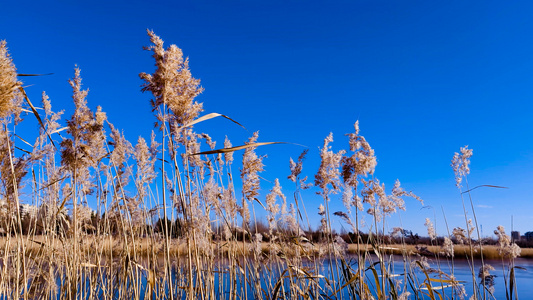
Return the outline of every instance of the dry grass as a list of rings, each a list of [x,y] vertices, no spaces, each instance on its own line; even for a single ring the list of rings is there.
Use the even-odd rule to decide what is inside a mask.
[[[377,160],[374,151],[360,133],[359,122],[355,122],[346,150],[332,151],[333,133],[326,138],[320,152],[320,166],[311,183],[302,173],[306,150],[296,162],[290,159],[290,179],[295,185],[294,199],[287,199],[278,180],[274,180],[267,195],[260,195],[260,173],[264,170],[263,157],[256,153],[257,147],[278,143],[258,141],[257,131],[242,145],[234,147],[226,137],[223,148],[215,150],[215,143],[208,134],[195,132],[193,125],[220,116],[235,122],[225,115],[213,113],[202,116],[203,104],[194,100],[203,90],[198,79],[193,77],[181,50],[175,45],[165,48],[161,39],[152,32],[148,32],[156,68],[153,74],[141,73],[143,91],[149,93],[158,131],[153,133],[149,143],[141,136],[133,146],[110,121],[99,106],[94,113],[87,104],[88,90],[83,90],[79,68],[70,82],[75,109],[70,117],[62,122],[62,112],[52,112],[50,99],[43,93],[41,111],[35,108],[17,78],[16,70],[4,42],[0,44],[0,231],[7,236],[0,238],[0,299],[215,299],[223,296],[230,299],[358,298],[405,299],[411,294],[420,299],[427,295],[436,300],[431,283],[443,279],[459,291],[461,284],[450,274],[440,273],[429,276],[430,268],[422,263],[419,253],[446,260],[443,248],[431,246],[423,248],[403,244],[388,245],[379,233],[388,228],[388,218],[399,210],[406,210],[404,198],[409,197],[422,201],[414,193],[403,190],[398,179],[389,193],[374,175]],[[503,250],[510,264],[504,269],[508,286],[514,286],[513,260],[518,250],[500,226],[497,230],[501,247],[484,246],[482,258],[472,237],[477,221],[473,213],[474,222],[468,220],[466,229],[454,228],[454,241],[465,240],[467,245],[454,245],[455,258],[496,259]],[[301,228],[310,224],[301,191],[311,186],[323,200],[319,207],[319,243]],[[394,284],[385,265],[383,253],[402,254],[402,260],[415,262],[417,268],[405,267],[405,282]],[[347,245],[343,239],[333,233],[331,225],[334,215],[346,223],[353,232],[367,231],[371,239]],[[38,121],[38,137],[32,144],[13,134],[20,125],[22,111],[32,112]],[[465,147],[452,158],[458,187],[469,170],[471,149]],[[261,232],[269,236],[269,242],[263,242],[263,235],[253,228],[251,220],[259,209],[264,210],[269,225]],[[487,298],[477,283],[477,270],[472,270],[472,292],[477,299]],[[330,201],[343,201],[346,211],[330,211]],[[236,150],[244,150],[241,166],[233,166]],[[38,208],[33,212],[22,211],[22,202],[31,202]],[[360,228],[362,213],[368,213],[370,227]],[[347,256],[358,259],[359,265],[351,266],[346,263]],[[533,249],[522,249],[522,257],[533,257]],[[430,237],[435,234],[430,221],[426,220]],[[374,255],[374,262],[366,261],[368,254]],[[363,275],[367,270],[373,272],[373,277]],[[465,209],[465,219],[471,217]],[[328,259],[328,269],[322,265]],[[451,244],[451,237],[444,237]]]
[[[80,251],[92,254],[98,254],[104,257],[121,257],[124,253],[124,239],[116,237],[106,237],[86,236],[80,242]],[[381,253],[416,257],[420,255],[424,256],[439,257],[445,260],[447,256],[440,246],[398,244],[392,244],[377,247]],[[24,240],[25,248],[29,256],[39,256],[43,250],[57,252],[65,251],[64,245],[72,242],[53,240],[48,239],[44,236],[35,236]],[[157,240],[145,237],[135,239],[135,248],[129,247],[129,254],[144,258],[154,254],[159,257],[163,257],[164,253],[163,245],[165,240],[161,237]],[[253,255],[253,243],[247,242],[242,247],[242,242],[232,241],[213,241],[210,246],[209,251],[227,255],[230,249],[235,249],[232,255],[243,256]],[[287,256],[301,255],[310,258],[316,257],[326,247],[323,243],[307,244],[299,247],[299,251],[295,251],[294,245],[290,243],[278,244],[280,252]],[[188,255],[186,241],[182,239],[171,239],[170,252],[173,257],[184,257]],[[374,252],[373,246],[369,244],[347,244],[346,254],[356,255],[358,250],[361,254]],[[483,257],[490,260],[506,258],[499,252],[499,246],[491,245],[483,245]],[[454,245],[454,258],[461,258],[470,257],[470,247],[466,245]],[[520,257],[529,259],[533,258],[533,248],[522,248]],[[261,242],[261,253],[269,254],[271,243]],[[0,248],[5,248],[9,239],[3,236],[0,240]],[[474,258],[481,259],[481,252],[477,246],[474,250]],[[96,251],[95,245],[98,245],[98,251]]]
[[[378,248],[383,252],[398,255],[406,255],[411,256],[418,255],[439,257],[445,260],[447,256],[443,251],[442,247],[438,246],[417,245],[397,244],[392,244]],[[483,245],[483,257],[490,260],[495,259],[499,259],[506,258],[499,252],[499,246],[491,245]],[[467,245],[454,245],[454,258],[465,258],[470,257],[470,247]],[[533,248],[522,248],[520,256],[522,258],[533,258]],[[372,252],[373,250],[372,245],[359,245],[359,251],[363,253],[366,252]],[[358,246],[355,244],[350,244],[347,253],[356,254]],[[481,258],[481,251],[479,251],[479,247],[474,248],[474,258],[479,259]]]

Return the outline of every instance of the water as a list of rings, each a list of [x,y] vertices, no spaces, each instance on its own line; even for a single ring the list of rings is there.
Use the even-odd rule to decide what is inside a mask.
[[[428,272],[429,277],[433,279],[448,279],[447,275],[451,275],[452,273],[456,280],[460,282],[467,295],[465,298],[468,299],[473,293],[473,279],[470,263],[465,259],[455,259],[453,263],[453,270],[450,262],[443,260],[438,263],[434,260],[428,259],[429,268],[435,272]],[[533,294],[533,260],[519,258],[514,260],[516,290],[513,292],[523,299]],[[500,260],[484,260],[485,265],[491,265],[495,269],[489,273],[493,276],[493,282],[492,297],[487,290],[485,295],[486,299],[503,299],[507,299],[506,292],[510,290],[506,285],[506,280],[509,285],[509,269],[508,262],[503,262]],[[410,267],[403,260],[402,256],[394,256],[387,258],[385,264],[387,267],[389,276],[394,282],[399,281],[401,288],[407,287],[407,291],[411,293],[409,299],[414,298],[414,293],[413,289],[409,284],[405,285],[408,280],[404,273],[405,267]],[[458,290],[455,290],[451,287],[440,288],[449,284],[444,282],[432,281],[431,285],[446,298],[457,297]],[[474,269],[476,285],[480,292],[481,297],[483,297],[483,286],[478,275],[481,264],[481,260],[474,260]],[[415,274],[418,285],[414,284],[415,288],[425,287],[423,284],[427,277],[419,268],[415,267],[410,274]],[[329,264],[335,261],[324,261],[324,276],[337,277],[329,275],[330,271]],[[371,270],[367,270],[365,275],[367,282],[373,283],[375,281]],[[365,265],[368,266],[379,261],[376,257],[371,257],[370,261]],[[375,268],[381,281],[381,269],[378,263],[373,267]],[[346,260],[351,262],[356,269],[356,258]],[[439,270],[446,275],[441,275],[435,270]],[[430,298],[426,296],[418,295],[426,299]],[[427,289],[422,292],[428,293]]]
[[[280,275],[287,275],[287,266],[267,263],[258,265],[258,269],[254,270],[248,268],[246,272],[247,284],[244,284],[241,268],[236,267],[238,277],[235,283],[230,282],[229,265],[221,261],[216,261],[217,269],[213,275],[203,273],[208,278],[213,278],[213,296],[218,299],[229,299],[229,288],[233,283],[238,295],[242,295],[246,292],[248,299],[260,298],[271,299],[275,289],[279,290],[278,295],[290,290],[289,281],[286,277],[277,285]],[[401,256],[387,256],[384,265],[389,275],[387,279],[381,278],[381,267],[378,259],[374,256],[369,256],[366,262],[365,282],[376,297],[375,275],[380,284],[384,281],[397,285],[399,289],[398,293],[406,291],[411,293],[410,299],[415,299],[416,294],[421,299],[428,299],[427,290],[423,290],[426,276],[415,264],[405,262]],[[312,288],[305,291],[311,299],[327,299],[327,297],[348,299],[352,298],[348,287],[343,288],[337,294],[333,295],[348,279],[342,275],[343,263],[340,259],[326,259],[319,262],[305,261],[300,268],[313,275],[320,275],[324,277],[303,280],[307,282],[316,281],[320,287],[311,284]],[[466,300],[473,294],[473,280],[471,267],[468,261],[463,259],[454,259],[453,270],[447,260],[441,259],[439,263],[428,258],[429,270],[440,270],[440,273],[435,271],[428,272],[429,277],[433,279],[447,279],[445,274],[454,276],[459,281],[466,292]],[[533,260],[517,258],[515,262],[515,274],[518,297],[524,299],[533,294]],[[485,264],[491,265],[495,270],[491,271],[493,278],[494,298],[486,293],[486,299],[507,299],[505,281],[509,282],[509,266],[500,260],[486,260]],[[90,273],[85,282],[85,296],[91,293],[99,299],[102,294],[104,288],[114,285],[117,278],[109,279],[108,275],[98,276],[97,289],[92,289],[95,285],[90,283],[90,277],[94,278]],[[184,298],[186,291],[183,287],[187,285],[184,273],[178,269],[174,268],[172,281],[177,299]],[[145,271],[139,271],[136,279],[139,299],[148,299],[147,279]],[[431,285],[446,299],[457,298],[457,291],[450,287],[439,289],[442,285],[448,284],[432,280]],[[158,291],[152,294],[152,298],[161,298],[168,295],[169,290],[168,285],[160,285]],[[357,270],[357,256],[345,256],[344,263],[353,269]],[[483,288],[478,277],[481,261],[477,260],[474,264],[474,269],[476,285],[479,289]],[[412,276],[407,276],[404,270],[407,268]],[[58,285],[63,286],[62,279],[58,279]],[[293,275],[297,273],[297,269],[292,269]],[[368,267],[373,266],[376,274]],[[185,266],[178,262],[176,266]],[[385,291],[390,292],[390,285]],[[260,295],[253,293],[259,290]],[[0,295],[0,299],[6,299]],[[254,288],[253,282],[257,284]],[[197,282],[195,286],[200,287]]]
[[[533,294],[533,260],[517,258],[514,262],[515,266],[515,277],[518,297],[524,299]],[[484,263],[492,266],[495,270],[490,272],[494,276],[494,297],[497,299],[506,299],[506,290],[505,281],[509,282],[509,269],[508,262],[503,262],[500,260],[485,260]],[[457,279],[463,281],[467,281],[463,285],[465,286],[468,296],[472,295],[472,273],[468,261],[455,259],[454,264],[454,274]],[[476,280],[479,285],[480,281],[478,277],[478,273],[481,266],[481,261],[477,260],[474,261]],[[450,272],[450,268],[441,266],[441,270]]]
[[[466,293],[466,300],[473,294],[473,279],[483,299],[483,286],[478,276],[481,260],[474,261],[474,270],[475,278],[472,277],[471,267],[468,261],[464,259],[454,259],[452,270],[451,261],[441,259],[439,263],[428,258],[429,269],[428,276],[433,279],[450,279],[446,275],[453,275],[456,280],[460,282]],[[400,292],[407,291],[411,293],[410,299],[415,299],[414,288],[419,290],[418,296],[422,299],[431,298],[423,295],[429,291],[423,289],[426,276],[415,264],[406,263],[401,256],[389,256],[384,263],[392,282],[399,285]],[[311,299],[323,297],[331,297],[347,280],[342,274],[342,262],[338,260],[326,260],[316,265],[311,261],[304,262],[303,268],[316,275],[322,275],[328,279],[330,283],[334,280],[337,284],[328,285],[327,279],[317,279],[321,287],[315,294],[310,293]],[[485,294],[485,299],[507,299],[506,290],[509,291],[509,287],[506,288],[505,282],[509,283],[509,264],[500,260],[487,260],[483,262],[495,268],[489,273],[494,276],[492,281],[493,287],[491,296],[487,290]],[[533,294],[533,260],[519,258],[515,260],[515,278],[517,295],[523,299]],[[265,278],[269,277],[276,281],[286,266],[279,267],[273,266],[268,267],[263,266],[262,272],[269,274],[260,274],[262,291],[270,291],[262,294],[263,298],[271,298],[272,287],[275,286],[275,282],[266,282]],[[378,259],[371,255],[366,264],[365,281],[376,296],[375,276],[369,266],[373,265],[379,279],[381,283],[381,270]],[[434,281],[430,281],[435,291],[440,292],[444,299],[458,299],[459,290],[451,287],[444,287],[449,283]],[[346,256],[345,263],[357,270],[357,256]],[[334,296],[345,299],[352,299],[347,286]],[[227,291],[221,291],[215,288],[216,298],[228,298]],[[225,272],[215,274],[215,280],[229,280]],[[411,285],[404,271],[406,267],[411,269],[410,273],[415,275],[411,280]],[[289,284],[286,278],[281,289],[289,290]],[[237,289],[243,292],[242,279],[237,284]],[[252,290],[249,286],[246,290],[249,297],[253,298]],[[421,287],[423,293],[419,292]],[[438,295],[434,296],[439,299]]]

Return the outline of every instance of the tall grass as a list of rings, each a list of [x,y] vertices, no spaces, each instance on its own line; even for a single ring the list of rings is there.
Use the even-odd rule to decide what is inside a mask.
[[[466,230],[458,227],[439,241],[428,218],[426,222],[432,247],[407,246],[407,230],[396,227],[391,235],[386,235],[387,219],[399,210],[405,210],[405,198],[423,201],[413,193],[404,190],[397,180],[390,193],[374,174],[377,160],[374,151],[360,133],[358,121],[349,135],[348,151],[331,151],[332,133],[325,139],[320,154],[321,163],[312,183],[301,174],[307,150],[295,161],[290,160],[290,180],[296,185],[293,199],[287,199],[278,179],[272,184],[263,204],[259,199],[260,174],[263,170],[263,157],[256,154],[256,148],[270,143],[258,143],[258,132],[242,145],[234,147],[227,137],[222,148],[217,149],[209,134],[194,131],[195,124],[220,116],[237,123],[228,117],[217,113],[202,115],[203,105],[194,99],[204,90],[191,73],[181,50],[175,44],[165,49],[161,38],[148,31],[156,70],[151,74],[142,72],[143,91],[151,94],[151,105],[157,124],[149,143],[141,136],[133,146],[110,121],[99,106],[95,113],[87,107],[88,90],[83,89],[80,69],[76,68],[70,83],[75,110],[63,123],[64,113],[52,110],[51,101],[43,91],[40,107],[34,106],[26,94],[4,42],[0,44],[0,195],[1,200],[0,297],[31,299],[211,299],[290,299],[297,298],[382,299],[465,298],[464,285],[451,273],[430,267],[427,257],[443,265],[452,264],[455,254],[466,255],[471,265],[473,298],[490,299],[492,294],[490,267],[481,261],[479,275],[474,262],[484,245],[480,236],[475,242],[471,235],[478,225],[468,220],[468,212],[465,205]],[[506,261],[506,289],[509,299],[516,295],[514,258],[521,252],[499,226],[497,233],[499,238],[498,253],[493,248],[488,252]],[[301,191],[314,187],[322,199],[318,213],[321,219],[318,231],[312,232],[308,213],[314,209],[305,204]],[[16,134],[24,112],[37,118],[39,135],[32,144]],[[468,173],[471,150],[463,147],[452,163],[459,185]],[[338,216],[352,232],[343,238],[335,233],[331,224]],[[244,150],[240,172],[236,177],[233,168],[235,151]],[[331,211],[330,201],[343,201],[344,211]],[[362,215],[370,217],[363,235]],[[257,216],[260,209],[267,217],[265,225]],[[33,204],[35,208],[21,206],[23,202]],[[400,270],[393,261],[400,261]]]

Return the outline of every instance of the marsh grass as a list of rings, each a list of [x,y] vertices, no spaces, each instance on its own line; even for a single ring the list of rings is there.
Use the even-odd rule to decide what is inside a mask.
[[[489,268],[483,264],[482,283],[478,284],[474,261],[481,258],[506,260],[506,293],[511,299],[516,293],[514,258],[521,253],[502,228],[498,228],[499,246],[486,245],[471,236],[478,224],[470,222],[465,208],[466,230],[456,226],[441,243],[432,230],[430,245],[408,245],[406,230],[396,227],[391,235],[384,235],[389,216],[407,208],[404,199],[423,201],[412,192],[405,191],[397,180],[390,193],[374,174],[377,162],[374,151],[360,132],[358,121],[349,137],[348,150],[332,151],[333,133],[326,138],[320,153],[321,164],[312,184],[301,174],[307,150],[294,162],[291,158],[289,179],[295,184],[294,197],[287,199],[277,178],[262,203],[258,197],[264,156],[256,155],[256,148],[280,142],[258,142],[258,132],[242,145],[233,146],[227,137],[222,147],[218,147],[208,134],[194,132],[194,125],[220,116],[241,126],[237,121],[219,113],[202,114],[204,105],[194,99],[204,90],[188,69],[188,60],[176,45],[164,48],[162,39],[149,30],[152,46],[146,47],[155,60],[155,73],[142,73],[143,91],[151,94],[157,132],[153,132],[149,143],[141,136],[133,146],[115,126],[100,107],[94,112],[87,107],[88,90],[83,88],[80,69],[76,68],[70,83],[75,110],[63,123],[64,111],[52,111],[52,102],[43,91],[40,107],[35,107],[26,94],[4,42],[0,44],[0,213],[0,298],[45,299],[257,299],[331,298],[386,299],[464,299],[464,285],[451,274],[429,267],[428,257],[440,264],[453,265],[454,258],[464,258],[470,261],[474,298],[489,299],[491,295]],[[312,232],[307,207],[301,192],[313,186],[322,200],[319,209],[320,222],[318,231]],[[15,133],[23,120],[22,111],[38,119],[38,136],[32,144]],[[452,160],[458,186],[467,174],[471,150],[464,148]],[[342,238],[331,228],[332,218],[339,218],[350,228],[351,234]],[[244,150],[238,177],[234,172],[234,153]],[[343,201],[344,211],[331,211],[330,201]],[[267,223],[263,224],[257,217],[259,209],[266,211]],[[395,257],[401,262],[402,270],[392,268]],[[522,257],[533,257],[531,249],[523,249]],[[362,215],[370,216],[371,221],[362,226]],[[433,227],[427,218],[428,230]]]

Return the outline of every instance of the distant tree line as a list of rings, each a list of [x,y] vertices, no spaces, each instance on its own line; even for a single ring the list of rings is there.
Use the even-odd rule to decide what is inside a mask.
[[[164,235],[168,229],[168,235],[172,238],[178,238],[183,237],[184,231],[184,222],[178,218],[172,221],[169,219],[158,218],[153,224],[146,224],[137,228],[136,234],[142,236],[146,236],[156,233]],[[444,237],[438,237],[432,241],[429,237],[424,237],[409,230],[402,229],[397,236],[393,236],[386,234],[374,234],[374,238],[378,238],[386,244],[431,245],[443,245],[444,241]],[[84,222],[81,226],[82,231],[88,234],[95,234],[99,232],[108,232],[114,235],[121,234],[123,230],[119,220],[111,218],[106,218],[105,212],[101,217],[93,211],[89,219]],[[269,242],[272,238],[268,225],[261,221],[253,221],[247,231],[240,228],[234,228],[231,233],[233,240],[242,241],[243,239],[247,241],[252,241],[255,234],[260,233],[264,242]],[[42,235],[45,234],[43,223],[36,215],[26,213],[21,215],[22,234]],[[347,243],[356,243],[358,239],[364,243],[369,242],[369,234],[361,232],[357,233],[342,230],[338,234],[334,229],[332,233],[334,236],[338,235]],[[328,237],[322,231],[318,230],[308,229],[300,233],[305,236],[310,242],[315,243],[326,241]],[[64,215],[63,218],[57,218],[55,228],[57,234],[68,234],[69,224],[71,220],[70,215]],[[4,236],[9,232],[12,236],[19,231],[18,226],[14,226],[15,222],[8,222],[4,220],[0,225],[0,236]],[[517,245],[523,248],[533,248],[533,231],[525,233],[522,239],[515,241]],[[213,232],[212,236],[213,240],[223,240],[224,236],[222,226],[213,226],[212,230]],[[292,236],[286,233],[287,229],[281,228],[273,232],[273,235],[279,235]],[[492,238],[483,238],[483,244],[488,245],[494,245],[498,242]],[[12,224],[10,228],[8,224]],[[295,238],[297,234],[293,234]]]

